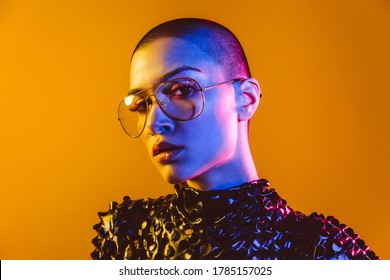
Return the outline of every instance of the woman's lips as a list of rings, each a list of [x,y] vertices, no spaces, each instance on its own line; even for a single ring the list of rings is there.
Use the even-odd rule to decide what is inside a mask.
[[[175,159],[175,158],[183,149],[183,147],[177,146],[166,142],[162,142],[153,146],[153,156],[158,163],[164,164],[168,163]]]
[[[155,158],[159,163],[165,164],[170,162],[174,160],[176,156],[182,149],[178,149],[180,148],[176,149],[163,151],[156,155]]]

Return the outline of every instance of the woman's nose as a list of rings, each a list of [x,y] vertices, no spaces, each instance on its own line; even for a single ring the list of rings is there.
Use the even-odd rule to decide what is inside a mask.
[[[158,102],[155,97],[156,96],[148,96],[150,105],[149,103],[147,118],[146,129],[149,134],[164,134],[171,133],[174,129],[174,120],[173,120],[165,114],[158,104]]]

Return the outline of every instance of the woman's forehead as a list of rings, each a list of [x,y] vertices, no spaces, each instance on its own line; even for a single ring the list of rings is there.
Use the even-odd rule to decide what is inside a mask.
[[[180,38],[164,37],[166,38],[160,38],[143,47],[134,54],[131,64],[130,79],[132,87],[138,87],[145,84],[158,81],[161,77],[174,70],[185,66],[195,68],[209,75],[216,75],[219,71],[220,65],[213,60],[212,57],[202,50],[195,44]]]

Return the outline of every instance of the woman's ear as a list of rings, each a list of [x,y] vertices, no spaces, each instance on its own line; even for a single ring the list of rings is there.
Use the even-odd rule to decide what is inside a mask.
[[[250,119],[254,114],[259,104],[261,96],[261,92],[259,84],[256,79],[252,78],[247,78],[247,79],[240,81],[237,93],[237,103],[238,115],[239,121],[246,121]]]

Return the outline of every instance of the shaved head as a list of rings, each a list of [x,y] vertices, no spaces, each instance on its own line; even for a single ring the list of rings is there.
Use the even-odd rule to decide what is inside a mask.
[[[251,76],[247,60],[244,52],[240,43],[234,34],[225,27],[217,23],[205,19],[189,18],[177,19],[163,23],[155,27],[144,36],[137,45],[133,53],[133,57],[136,52],[157,39],[166,37],[179,38],[190,42],[194,44],[211,57],[217,63],[221,66],[227,79],[243,78],[247,78]]]

